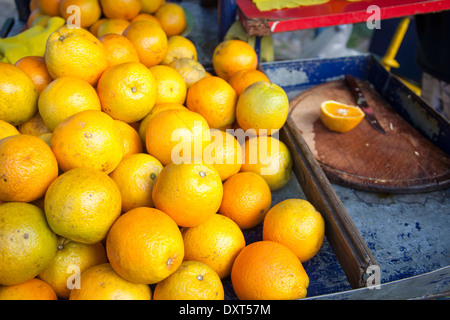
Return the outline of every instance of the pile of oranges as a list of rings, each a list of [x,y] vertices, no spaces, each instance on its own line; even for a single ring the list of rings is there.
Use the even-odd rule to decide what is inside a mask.
[[[220,43],[213,54],[214,74],[206,71],[198,60],[195,44],[181,35],[186,26],[183,7],[170,2],[138,0],[33,0],[33,16],[62,15],[72,4],[81,9],[81,28],[65,25],[49,36],[44,57],[25,57],[14,64],[0,64],[0,299],[224,299],[223,279],[229,278],[239,299],[298,299],[306,296],[309,279],[301,264],[319,252],[324,236],[324,220],[309,202],[299,199],[288,199],[272,207],[272,192],[284,187],[290,179],[292,168],[291,152],[276,135],[286,121],[289,103],[286,93],[257,69],[258,59],[254,49],[242,40],[231,40]],[[262,224],[263,228],[262,240],[249,244],[245,242],[244,231]]]

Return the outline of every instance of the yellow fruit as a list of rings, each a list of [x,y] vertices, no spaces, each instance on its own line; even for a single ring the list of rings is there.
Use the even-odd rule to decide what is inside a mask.
[[[307,288],[309,284],[309,278],[304,269],[301,263],[292,251],[279,243],[270,241],[257,241],[245,247],[236,258],[232,268],[231,279],[234,291],[239,299],[244,300],[290,300],[304,298],[307,293]]]
[[[153,117],[154,117],[161,112],[166,110],[175,109],[179,109],[186,110],[186,109],[182,104],[174,103],[165,103],[161,104],[156,104],[143,120],[140,123],[138,131],[142,141],[145,147],[146,141],[146,133],[148,124]]]
[[[140,20],[147,20],[155,23],[161,26],[161,25],[158,19],[153,15],[148,13],[143,12],[139,14],[136,17],[131,20],[131,22],[134,22]]]
[[[53,132],[51,140],[51,147],[58,161],[59,166],[63,171],[67,171],[73,168],[82,167],[93,168],[109,174],[117,167],[123,156],[123,140],[118,127],[113,119],[105,113],[95,110],[86,110],[75,114],[65,119],[57,126]]]
[[[168,103],[172,102],[180,104],[184,104],[186,98],[187,90],[186,84],[183,78],[179,72],[173,68],[165,65],[157,65],[149,68],[149,69],[155,77],[157,90],[156,100],[156,104]]]
[[[302,263],[314,257],[321,247],[324,238],[325,226],[323,217],[308,201],[300,199],[288,199],[279,203],[269,210],[264,220],[263,233],[263,240],[268,240],[278,242],[286,246],[294,252]]]
[[[167,52],[167,36],[161,26],[153,22],[146,20],[137,20],[139,21],[132,22],[123,33],[133,44],[137,51],[141,62],[146,66],[149,67],[159,64],[164,58]]]
[[[56,254],[44,270],[39,274],[39,278],[52,287],[58,297],[64,299],[69,299],[70,293],[72,288],[80,284],[78,276],[84,271],[93,266],[99,265],[107,262],[106,250],[101,242],[98,242],[94,244],[85,244],[64,238],[60,238],[58,248]]]
[[[55,292],[50,285],[45,282],[37,278],[33,278],[27,281],[16,285],[0,287],[0,300],[57,300],[57,296]]]
[[[100,99],[102,110],[113,118],[119,120],[130,123],[142,120],[148,114],[155,104],[157,93],[157,88],[155,78],[151,72],[142,64],[138,62],[128,62],[111,67],[105,71],[98,82],[97,91]]]
[[[246,88],[239,96],[236,107],[236,119],[240,127],[246,131],[252,129],[256,130],[256,134],[261,135],[271,135],[278,131],[284,124],[287,118],[289,106],[289,100],[284,90],[275,84],[264,81],[259,81]]]
[[[195,261],[184,261],[176,271],[168,277],[157,284],[154,291],[153,300],[224,300],[224,290],[221,280],[215,271],[205,264]]]
[[[120,34],[106,34],[102,36],[99,36],[99,40],[103,43],[107,56],[109,67],[114,66],[122,63],[131,62],[139,62],[139,57],[136,50],[131,42],[125,37]]]
[[[154,208],[140,207],[129,211],[123,214],[113,225],[108,235],[106,245],[108,258],[114,270],[125,279],[137,283],[153,284],[159,282],[167,277],[179,268],[183,260],[184,252],[183,242],[180,230],[173,220],[163,212]]]
[[[48,264],[56,253],[57,247],[57,237],[54,232],[50,229],[47,223],[44,212],[38,207],[28,203],[20,202],[10,202],[0,204],[0,245],[0,285],[16,285],[32,279],[45,269]]]
[[[182,110],[174,109],[160,112],[149,121],[146,132],[146,146],[147,152],[157,158],[164,166],[170,163],[192,162],[191,159],[196,158],[201,158],[206,147],[211,142],[210,130],[206,121],[200,114],[187,110]]]
[[[175,3],[163,3],[154,14],[155,16],[160,22],[165,33],[169,36],[178,35],[182,33],[186,29],[187,23],[186,16],[183,7]]]
[[[95,89],[86,81],[78,78],[68,77],[60,77],[51,82],[42,92],[39,97],[38,103],[39,113],[46,126],[50,131],[54,131],[56,127],[61,121],[74,114],[84,110],[101,110],[100,100]]]
[[[135,128],[134,128],[129,124],[120,120],[114,120],[119,130],[122,137],[123,143],[124,157],[130,154],[141,153],[143,150],[143,144],[138,133]]]
[[[123,33],[130,24],[131,23],[127,20],[123,19],[106,19],[102,24],[98,26],[98,28],[96,36],[99,38],[108,34],[111,34],[122,35]]]
[[[247,229],[255,227],[261,223],[271,206],[272,195],[269,187],[267,183],[260,175],[253,172],[240,172],[230,177],[223,185],[224,190],[224,194],[219,213],[231,219],[242,229]]]
[[[291,176],[292,170],[292,157],[290,152],[286,145],[281,141],[270,136],[257,136],[249,139],[243,144],[244,161],[241,168],[241,172],[253,172],[261,175],[266,181],[272,191],[280,189],[287,184]]]
[[[159,7],[164,3],[164,0],[142,0],[142,5],[141,12],[148,13],[152,13],[156,12]]]
[[[59,235],[72,240],[88,244],[92,244],[100,241],[105,238],[111,226],[121,213],[121,194],[115,182],[106,174],[98,170],[89,168],[75,168],[64,173],[57,178],[50,186],[45,196],[44,206],[48,223],[52,230]]]
[[[155,182],[163,168],[162,164],[155,158],[149,154],[141,153],[133,154],[124,157],[118,166],[110,175],[110,176],[116,183],[122,195],[122,211],[125,212],[138,207],[153,207],[152,192]]]
[[[212,129],[211,132],[212,142],[205,148],[205,154],[211,155],[210,161],[206,159],[204,160],[207,162],[214,165],[220,176],[222,181],[224,181],[241,170],[242,162],[242,147],[234,136],[227,132],[216,129]]]
[[[4,138],[9,136],[16,135],[20,134],[19,130],[14,126],[7,122],[2,120],[0,120],[0,140]]]
[[[197,60],[198,56],[197,55],[197,50],[193,42],[187,38],[179,35],[173,35],[168,38],[168,44],[167,53],[161,63],[165,65],[169,65],[173,60],[181,58],[186,58],[190,59]]]
[[[231,124],[235,121],[237,96],[234,90],[226,81],[219,77],[213,76],[206,77],[196,82],[189,88],[186,99],[186,104],[187,108],[202,115],[207,120],[208,124],[211,128],[221,128]]]
[[[185,260],[189,260],[198,261],[204,263],[213,269],[218,275],[222,279],[230,275],[233,263],[236,257],[245,246],[245,239],[243,233],[237,224],[227,217],[219,214],[214,214],[205,222],[195,227],[186,228],[182,228],[182,232],[185,249]]]
[[[16,66],[6,63],[0,63],[0,120],[6,121],[14,126],[20,125],[30,119],[37,111],[38,92],[35,85],[31,79],[23,70]]]
[[[224,41],[218,44],[214,50],[212,59],[213,67],[217,75],[218,76],[228,81],[234,73],[242,69],[257,69],[258,58],[256,53],[252,46],[251,46],[246,42],[236,39]]]
[[[178,58],[173,60],[168,65],[172,67],[178,71],[182,76],[186,84],[188,89],[195,83],[201,79],[206,77],[206,72],[202,64],[196,60],[189,58]]]
[[[81,274],[81,284],[80,288],[74,288],[70,294],[70,300],[151,300],[152,295],[150,287],[145,284],[139,284],[128,281],[118,275],[109,263],[92,266]]]
[[[222,200],[223,192],[222,182],[217,171],[213,166],[202,163],[198,164],[193,163],[189,164],[186,163],[178,164],[171,163],[163,168],[153,188],[152,195],[155,207],[167,213],[179,226],[186,227],[194,227],[206,222],[212,215],[216,214]]]
[[[320,118],[323,124],[329,129],[336,132],[343,133],[347,132],[351,130],[357,126],[362,120],[365,116],[364,112],[360,108],[356,106],[352,106],[344,104],[339,102],[333,101],[328,100],[323,102],[321,106]]]
[[[48,145],[38,137],[24,134],[20,134],[7,137],[0,141],[0,200],[7,201],[19,201],[28,202],[33,201],[43,196],[51,183],[58,175],[58,164],[53,153]]]
[[[46,48],[44,57],[50,75],[55,79],[63,76],[80,78],[86,81],[92,85],[95,85],[103,72],[108,66],[106,53],[102,43],[95,36],[85,29],[79,28],[71,28],[63,26],[49,36],[46,44]]]
[[[34,116],[24,123],[20,125],[17,127],[20,133],[23,134],[27,134],[32,135],[39,136],[46,133],[51,133],[51,132],[45,124],[39,112],[36,112]]]

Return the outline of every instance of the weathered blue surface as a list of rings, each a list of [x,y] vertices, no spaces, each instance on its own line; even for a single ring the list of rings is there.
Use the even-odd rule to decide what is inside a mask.
[[[383,284],[425,274],[450,265],[450,193],[449,189],[426,193],[402,195],[371,193],[331,184],[381,268],[381,283]],[[347,73],[369,81],[380,94],[408,121],[443,150],[449,151],[449,125],[438,115],[424,104],[424,102],[388,73],[369,55],[332,59],[289,61],[262,64],[271,81],[283,87],[290,98],[311,87],[321,83],[341,78]],[[311,268],[311,288],[307,297],[325,294],[330,288],[336,292],[345,290],[340,279],[334,277],[339,273],[327,258],[329,247],[325,246],[314,260],[305,267]],[[450,292],[450,280],[446,271],[441,290]],[[429,282],[429,287],[422,281],[424,297],[434,284]],[[399,296],[408,296],[403,291]],[[405,290],[400,285],[398,290]],[[329,286],[332,282],[336,286]]]

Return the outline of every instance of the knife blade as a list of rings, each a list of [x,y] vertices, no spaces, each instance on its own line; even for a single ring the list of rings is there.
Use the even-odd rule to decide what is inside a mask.
[[[386,134],[385,130],[382,127],[379,122],[376,118],[372,109],[368,104],[366,98],[365,98],[361,89],[357,84],[355,79],[352,75],[348,74],[345,77],[346,82],[354,96],[356,100],[356,104],[363,110],[367,119],[372,126],[374,128],[382,134]]]

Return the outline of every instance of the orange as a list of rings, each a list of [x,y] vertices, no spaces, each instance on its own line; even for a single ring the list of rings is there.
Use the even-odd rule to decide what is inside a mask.
[[[47,68],[43,57],[37,56],[27,56],[18,60],[15,64],[17,66],[27,73],[35,85],[37,89],[38,93],[41,93],[44,88],[53,80],[49,73]]]
[[[33,278],[27,281],[16,285],[0,287],[0,300],[58,300],[55,292],[50,285],[45,282],[37,278]]]
[[[107,18],[101,18],[98,20],[93,24],[89,27],[89,31],[95,36],[98,37],[98,30],[101,24],[107,20]]]
[[[29,202],[37,199],[43,196],[50,184],[58,175],[58,165],[55,157],[49,146],[43,141],[37,137],[31,135],[22,134],[6,137],[0,141],[0,199],[4,201],[20,201]]]
[[[170,163],[192,162],[191,159],[196,158],[201,158],[206,147],[211,141],[210,129],[206,121],[200,114],[185,109],[173,109],[163,111],[154,116],[148,123],[146,133],[146,149],[149,154],[157,158],[164,166]]]
[[[316,210],[312,204],[305,200],[299,199],[288,199],[279,203],[270,209],[264,220],[263,231],[263,240],[268,240],[278,242],[286,246],[294,252],[301,262],[305,262],[315,256],[323,243],[325,226],[324,220],[320,213]]]
[[[0,120],[0,140],[4,138],[9,136],[16,135],[20,134],[19,130],[14,126],[7,122],[2,120]]]
[[[286,186],[290,178],[292,171],[292,156],[286,145],[281,141],[270,136],[259,136],[257,137],[253,137],[246,141],[243,146],[244,160],[241,169],[244,172],[253,172],[261,175],[266,180],[272,192]]]
[[[61,121],[74,114],[84,110],[101,110],[100,100],[95,89],[87,82],[79,78],[69,77],[60,77],[51,82],[42,92],[39,97],[38,102],[39,113],[41,116],[46,126],[50,131],[54,131],[57,126]]]
[[[164,58],[167,52],[167,37],[163,29],[156,23],[146,20],[137,20],[139,21],[132,22],[124,32],[123,35],[127,37],[133,44],[137,50],[141,62],[148,67],[159,64]]]
[[[17,127],[20,133],[22,134],[26,134],[38,136],[51,132],[45,124],[39,112],[36,112],[35,115],[26,122],[22,124]]]
[[[128,281],[118,275],[109,263],[99,264],[88,269],[81,274],[81,284],[79,288],[74,288],[70,294],[70,300],[151,300],[152,296],[150,287],[145,284],[139,284]]]
[[[264,81],[259,81],[246,88],[239,96],[236,107],[236,119],[240,127],[244,130],[254,129],[258,135],[271,135],[278,131],[284,124],[287,118],[289,106],[289,100],[285,92],[282,88],[275,84]]]
[[[177,270],[183,261],[184,253],[183,241],[180,230],[173,220],[163,212],[154,208],[140,207],[129,211],[123,214],[113,225],[108,235],[106,245],[107,251],[107,255],[112,266],[117,273],[129,281],[140,283],[153,284],[161,281]]]
[[[134,18],[130,21],[132,22],[140,20],[147,20],[155,23],[161,26],[161,25],[158,19],[153,15],[148,13],[143,12],[139,14]]]
[[[183,7],[175,3],[171,3],[167,2],[167,3],[162,4],[154,14],[156,18],[160,21],[161,25],[167,36],[179,35],[186,29],[187,23],[186,16]]]
[[[222,42],[217,45],[213,53],[212,61],[215,72],[218,76],[228,81],[234,73],[242,69],[257,69],[258,58],[256,53],[252,46],[251,46],[246,42],[236,39],[232,40],[227,40]]]
[[[216,169],[212,166],[202,163],[198,164],[194,163],[189,164],[187,163],[177,164],[171,163],[164,167],[153,188],[152,196],[155,207],[167,213],[179,226],[186,227],[194,227],[206,222],[212,216],[216,213],[220,206],[223,195],[223,188],[221,179]]]
[[[186,99],[186,105],[189,109],[202,115],[207,120],[208,124],[211,128],[220,128],[232,124],[235,120],[237,95],[233,88],[222,78],[215,76],[210,76],[199,80],[189,88]]]
[[[80,14],[80,27],[85,28],[89,27],[99,20],[102,14],[102,10],[98,1],[99,0],[60,0],[59,9],[59,14],[66,20],[73,14],[72,10],[68,10],[69,6],[74,5],[78,7]]]
[[[344,104],[339,102],[329,100],[325,101],[321,104],[320,118],[323,124],[329,129],[336,132],[343,133],[347,132],[351,130],[357,126],[362,120],[365,116],[364,112],[360,108],[356,106],[352,106]]]
[[[152,109],[147,115],[140,123],[139,128],[139,134],[144,145],[145,147],[146,141],[146,133],[148,124],[151,119],[161,112],[165,110],[174,109],[179,109],[186,110],[186,108],[181,104],[171,102],[173,103],[169,103],[155,104],[155,105]]]
[[[154,207],[152,197],[152,192],[155,182],[163,168],[162,164],[157,159],[150,155],[145,153],[136,153],[124,157],[118,166],[110,175],[110,176],[116,183],[122,195],[122,211],[126,212],[138,207]]]
[[[171,61],[169,65],[177,70],[182,76],[187,86],[188,90],[193,84],[201,79],[206,77],[206,72],[202,64],[196,60],[191,58],[187,58],[181,57],[183,58],[178,58]]]
[[[130,24],[131,23],[127,20],[123,19],[106,19],[103,23],[98,26],[97,35],[95,36],[99,37],[103,36],[107,34],[115,34],[122,35],[123,33]]]
[[[155,104],[157,93],[156,79],[146,66],[139,62],[128,62],[113,66],[105,71],[98,82],[97,88],[97,92],[100,99],[102,110],[113,118],[119,120],[130,123],[142,120],[148,114]]]
[[[57,237],[53,231],[48,226],[43,210],[34,205],[23,202],[9,202],[0,204],[0,246],[0,285],[14,285],[22,283],[36,277],[48,264],[56,253],[57,247]]]
[[[37,111],[38,92],[35,85],[29,76],[21,69],[17,66],[0,62],[0,120],[6,121],[15,126],[22,124],[31,118]]]
[[[141,0],[100,0],[100,3],[103,10],[104,15],[108,18],[113,19],[121,19],[130,20],[137,16],[141,9]]]
[[[234,136],[227,132],[216,129],[212,129],[211,132],[212,142],[205,148],[205,155],[211,156],[210,160],[204,160],[207,162],[214,165],[220,176],[222,181],[224,181],[241,170],[242,162],[242,147]]]
[[[79,28],[71,28],[63,26],[49,36],[46,44],[46,48],[44,57],[50,74],[54,79],[65,76],[75,77],[83,79],[92,85],[96,84],[99,78],[108,65],[106,53],[103,45],[95,36],[85,29]]]
[[[44,203],[47,220],[49,225],[54,232],[63,237],[79,242],[90,244],[96,243],[104,239],[109,229],[115,220],[119,217],[121,209],[121,194],[115,182],[105,173],[95,169],[87,168],[75,168],[60,175],[50,186],[46,194]]]
[[[162,60],[161,64],[168,65],[174,60],[180,58],[186,58],[190,59],[197,60],[198,58],[197,50],[193,42],[185,37],[178,35],[173,35],[168,38],[168,44],[167,53],[163,60]]]
[[[259,70],[255,69],[241,69],[233,74],[233,76],[229,79],[229,83],[239,96],[247,87],[256,82],[260,81],[264,81],[270,83],[269,79],[264,73]]]
[[[223,199],[219,211],[219,213],[231,219],[242,229],[247,229],[255,227],[261,223],[271,206],[272,197],[270,188],[265,180],[258,174],[251,172],[241,172],[232,176],[224,182],[223,188],[224,192]]]
[[[101,242],[99,242],[92,244],[85,244],[64,238],[60,238],[57,252],[51,261],[43,271],[39,274],[38,278],[49,284],[59,298],[68,299],[72,288],[80,284],[79,274],[93,266],[99,265],[107,262],[106,250]]]
[[[80,167],[94,168],[108,174],[114,170],[120,162],[123,156],[123,140],[118,127],[112,118],[105,113],[95,110],[86,110],[75,114],[63,120],[56,128],[53,132],[51,140],[51,147],[57,159],[61,170],[67,171],[73,168]]]
[[[298,299],[306,297],[309,278],[304,269],[301,263],[292,251],[286,247],[276,242],[268,241],[257,241],[245,247],[236,258],[232,268],[231,279],[234,291],[239,299],[244,300],[289,300]]]
[[[141,11],[145,13],[151,13],[151,14],[157,11],[161,5],[166,1],[162,0],[142,0],[142,6]]]
[[[156,104],[166,103],[171,102],[182,104],[184,104],[186,97],[187,91],[186,84],[183,78],[179,72],[175,69],[165,65],[157,65],[149,68],[153,75],[155,76],[157,89]]]
[[[242,231],[234,221],[225,216],[218,214],[214,214],[205,222],[195,227],[187,228],[182,228],[182,232],[185,249],[185,260],[189,260],[198,261],[204,263],[213,269],[218,275],[222,279],[230,275],[233,263],[236,257],[245,246],[245,239]]]
[[[103,44],[107,55],[108,63],[109,67],[117,65],[122,63],[129,62],[139,62],[139,58],[136,50],[131,42],[125,37],[119,34],[106,34],[99,37],[99,39]]]
[[[205,264],[197,261],[184,261],[176,271],[168,277],[157,284],[154,291],[153,300],[224,300],[224,289],[221,280],[215,271]]]
[[[135,128],[134,128],[129,124],[120,120],[114,120],[119,129],[120,133],[122,137],[124,149],[123,147],[124,152],[123,156],[130,154],[141,153],[143,150],[143,144],[138,133]]]
[[[60,15],[59,10],[59,3],[60,5],[61,0],[37,0],[37,4],[39,8],[45,15],[54,16],[58,16]]]

